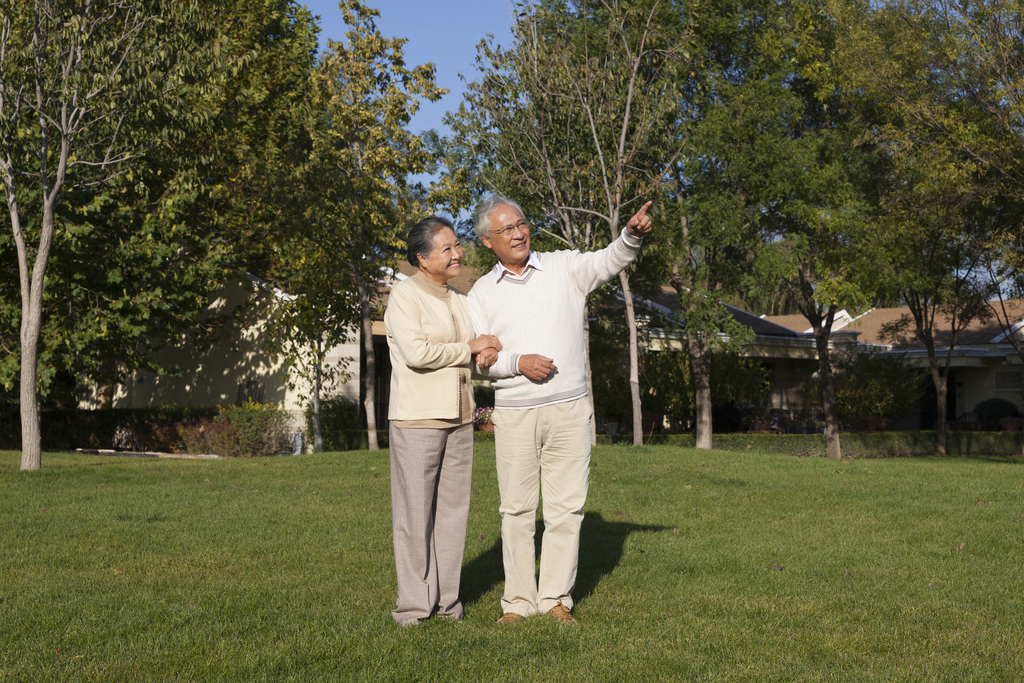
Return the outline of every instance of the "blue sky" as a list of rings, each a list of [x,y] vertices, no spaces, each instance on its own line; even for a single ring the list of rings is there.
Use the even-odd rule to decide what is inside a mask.
[[[405,59],[408,66],[431,62],[435,63],[437,84],[452,91],[437,103],[423,102],[409,129],[415,132],[433,128],[447,134],[442,122],[445,112],[457,109],[461,101],[464,84],[457,75],[461,72],[470,81],[475,80],[474,63],[477,45],[488,33],[493,34],[499,43],[506,43],[512,21],[512,0],[366,0],[366,5],[379,11],[380,15],[375,24],[384,36],[406,38]],[[336,0],[306,0],[305,4],[312,13],[321,16],[321,47],[325,46],[327,39],[341,40],[346,29]]]

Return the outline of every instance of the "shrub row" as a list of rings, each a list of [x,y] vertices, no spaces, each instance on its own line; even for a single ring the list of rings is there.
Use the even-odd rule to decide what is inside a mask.
[[[40,412],[41,441],[43,450],[105,449],[151,452],[181,452],[215,454],[229,457],[269,455],[290,450],[286,414],[275,405],[250,404],[212,408],[168,406],[157,408],[83,410],[71,409],[45,409]],[[0,450],[21,450],[20,413],[16,405],[0,407]]]
[[[873,433],[842,433],[840,439],[841,451],[844,458],[879,458],[931,456],[935,454],[935,431],[905,432],[890,431]],[[749,433],[732,433],[713,435],[714,450],[737,452],[752,451],[808,457],[824,457],[826,452],[825,436],[821,434],[793,434],[785,435]],[[1024,455],[1024,432],[949,432],[947,440],[947,453],[951,456],[1017,456]],[[645,438],[644,444],[664,444],[692,448],[696,445],[694,434],[665,435],[655,435]],[[631,444],[631,436],[612,438],[605,435],[598,435],[598,443]],[[477,440],[482,440],[481,435],[477,433]]]
[[[216,408],[167,406],[158,408],[109,409],[93,410],[63,409],[44,409],[40,411],[41,442],[43,450],[71,450],[83,448],[173,452],[179,443],[177,425],[213,418],[218,412]],[[21,450],[20,412],[17,405],[3,407],[0,419],[0,449]]]

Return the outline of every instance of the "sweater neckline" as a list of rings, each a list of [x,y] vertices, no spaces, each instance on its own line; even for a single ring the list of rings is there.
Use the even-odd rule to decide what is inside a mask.
[[[446,300],[449,295],[449,286],[438,284],[426,276],[423,272],[418,270],[410,279],[425,292],[439,299]]]

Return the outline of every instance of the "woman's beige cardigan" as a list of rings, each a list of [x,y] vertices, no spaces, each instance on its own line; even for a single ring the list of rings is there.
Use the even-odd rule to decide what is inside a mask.
[[[412,278],[399,282],[392,288],[384,318],[392,368],[389,420],[458,419],[464,413],[462,383],[470,383],[472,355],[467,342],[475,337],[464,293],[447,286],[447,297],[443,296],[440,286],[433,283],[416,283],[414,278],[426,278],[420,272]],[[474,408],[471,390],[468,394],[470,416]],[[459,327],[461,342],[456,342],[456,323]]]

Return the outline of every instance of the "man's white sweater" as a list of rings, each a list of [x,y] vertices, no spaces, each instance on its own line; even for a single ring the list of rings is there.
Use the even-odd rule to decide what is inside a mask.
[[[623,231],[618,239],[601,251],[583,253],[575,250],[534,253],[540,263],[540,270],[529,266],[519,276],[507,271],[498,279],[499,265],[478,279],[469,294],[469,307],[475,333],[498,336],[503,348],[495,365],[481,371],[483,375],[494,379],[495,406],[499,408],[530,408],[577,399],[587,394],[584,328],[587,295],[613,278],[635,258],[642,240]],[[542,382],[534,382],[518,371],[519,356],[535,353],[551,359],[558,370]]]

